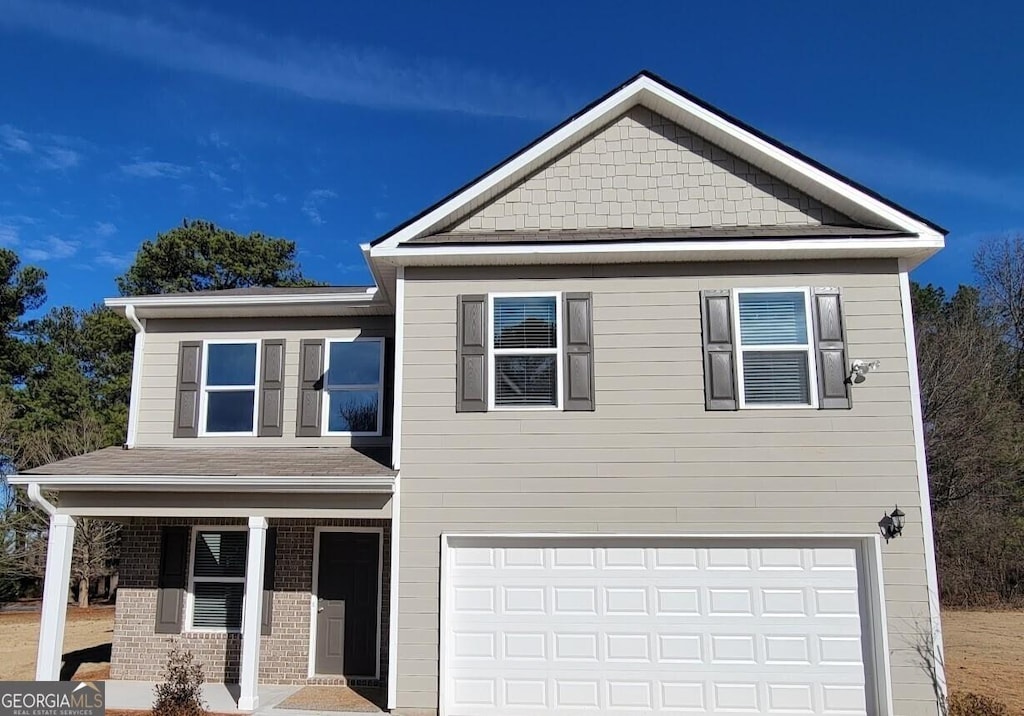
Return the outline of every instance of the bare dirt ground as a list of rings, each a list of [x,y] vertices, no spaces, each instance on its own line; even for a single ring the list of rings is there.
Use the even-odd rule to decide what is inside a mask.
[[[112,640],[114,609],[110,606],[101,606],[83,610],[69,606],[65,631],[64,648],[66,662],[62,678],[75,678],[90,680],[107,678],[109,674],[110,645]],[[28,680],[34,678],[36,652],[39,633],[39,613],[35,611],[0,612],[0,680]]]
[[[952,689],[973,692],[1000,699],[1015,713],[1024,713],[1024,689],[1020,686],[1024,671],[1024,611],[950,611],[942,613],[948,681]],[[114,609],[102,606],[84,610],[69,608],[64,643],[66,660],[63,678],[106,679],[109,671],[109,648],[112,637]],[[33,679],[37,643],[39,614],[35,611],[0,612],[0,680]]]
[[[1024,611],[949,611],[942,614],[947,680],[952,690],[970,691],[1002,700],[1013,714],[1024,714],[1024,687],[1021,682],[1024,675]]]

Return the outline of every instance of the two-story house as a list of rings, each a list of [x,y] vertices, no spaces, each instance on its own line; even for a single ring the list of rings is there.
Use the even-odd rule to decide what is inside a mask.
[[[934,716],[943,682],[936,582],[908,272],[943,246],[944,230],[649,73],[642,73],[587,107],[513,156],[363,249],[375,287],[264,289],[110,299],[138,330],[127,444],[31,470],[15,480],[52,514],[37,677],[55,679],[59,671],[70,554],[76,518],[93,515],[125,523],[111,673],[114,679],[156,680],[172,637],[196,652],[211,680],[239,681],[239,708],[257,708],[260,684],[353,683],[386,685],[388,708],[400,713],[493,716],[577,713],[846,714]],[[906,517],[901,536],[888,519],[897,506]]]

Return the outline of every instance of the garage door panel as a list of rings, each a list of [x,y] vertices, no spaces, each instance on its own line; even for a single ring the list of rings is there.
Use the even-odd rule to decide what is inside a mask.
[[[609,715],[660,712],[731,714],[866,714],[860,593],[855,548],[784,545],[765,548],[728,545],[697,546],[664,541],[642,546],[635,540],[608,540],[602,545],[581,542],[535,545],[509,538],[451,549],[446,568],[446,711],[448,715],[594,713]]]

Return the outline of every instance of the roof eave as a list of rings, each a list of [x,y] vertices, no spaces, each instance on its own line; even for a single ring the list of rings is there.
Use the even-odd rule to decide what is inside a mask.
[[[146,492],[231,492],[241,490],[265,493],[297,493],[388,494],[394,493],[395,475],[365,476],[311,476],[307,477],[285,476],[163,475],[56,475],[23,473],[7,478],[11,484],[25,486],[36,483],[42,489],[51,491]]]
[[[783,260],[888,258],[901,260],[912,269],[944,247],[944,237],[865,237],[809,239],[782,239],[655,241],[638,241],[570,244],[491,244],[483,246],[449,245],[416,245],[377,249],[377,258],[399,266],[591,263],[596,264],[701,261]]]
[[[386,296],[375,287],[369,287],[362,293],[307,293],[255,295],[179,294],[167,294],[158,296],[118,297],[103,299],[106,306],[124,315],[128,306],[132,306],[139,318],[179,317],[184,314],[197,317],[230,309],[233,315],[241,316],[294,315],[308,315],[312,312],[329,312],[333,315],[344,315],[348,312],[359,313],[376,310],[384,314],[392,307]]]

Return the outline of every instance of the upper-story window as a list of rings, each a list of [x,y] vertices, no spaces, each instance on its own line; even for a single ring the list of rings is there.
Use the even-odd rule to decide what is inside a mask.
[[[362,338],[351,340],[332,340],[327,342],[326,361],[324,377],[325,409],[324,429],[326,435],[381,435],[382,430],[383,384],[383,338]]]
[[[814,356],[811,340],[813,332],[809,291],[800,289],[737,290],[737,365],[739,373],[740,407],[812,406],[817,404]]]
[[[489,360],[492,408],[561,408],[561,302],[559,294],[491,294],[490,348],[493,360]]]
[[[258,341],[206,341],[204,345],[203,376],[200,423],[203,435],[255,435],[257,405]]]

